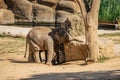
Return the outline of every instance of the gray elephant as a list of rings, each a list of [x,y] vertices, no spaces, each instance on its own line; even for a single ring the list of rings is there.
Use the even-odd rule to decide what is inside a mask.
[[[43,59],[41,59],[41,55],[39,55],[39,58],[37,58],[39,53],[42,53],[40,52],[45,51],[45,64],[47,61],[49,65],[50,63],[55,64],[59,64],[65,62],[65,58],[64,47],[63,45],[66,43],[71,41],[75,39],[71,39],[71,38],[67,31],[63,28],[55,28],[51,30],[50,28],[42,27],[39,28],[35,28],[30,31],[27,36],[26,41],[26,49],[27,47],[28,42],[29,44],[29,52],[28,61],[31,62],[39,62]],[[39,59],[40,57],[40,61]],[[26,54],[25,55],[26,57]]]
[[[52,63],[51,62],[55,54],[54,50],[54,46],[53,39],[52,39],[50,35],[49,37],[49,32],[51,32],[51,29],[46,27],[41,27],[37,28],[33,28],[32,31],[31,29],[27,36],[26,39],[26,49],[24,57],[26,57],[27,49],[28,45],[29,47],[29,51],[28,62],[40,62],[39,58],[38,54],[39,56],[39,52],[44,51],[46,51],[46,56],[47,54],[46,59],[46,63],[50,65],[52,65]]]

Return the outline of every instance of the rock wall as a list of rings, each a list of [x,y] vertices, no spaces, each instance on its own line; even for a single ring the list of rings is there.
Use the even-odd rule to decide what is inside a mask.
[[[56,23],[63,23],[66,19],[66,18],[75,14],[76,13],[80,12],[80,9],[77,2],[74,0],[60,0],[57,5],[56,8]]]
[[[13,24],[15,20],[13,12],[9,10],[4,9],[0,9],[0,24]]]
[[[46,24],[47,23],[51,23],[56,25],[60,23],[61,24],[63,24],[66,19],[70,19],[69,20],[71,23],[71,28],[69,28],[69,32],[72,37],[81,36],[79,35],[84,35],[84,24],[81,13],[78,3],[77,4],[76,0],[0,0],[1,2],[0,1],[0,6],[4,6],[2,7],[9,9],[7,10],[11,10],[14,14],[15,20],[15,22],[19,23],[20,22],[24,22],[39,23],[37,24],[42,23]],[[66,24],[64,27],[67,26]],[[59,26],[54,26],[57,27]]]
[[[7,5],[9,10],[10,10],[14,13],[16,21],[17,22],[31,22],[32,20],[32,3],[26,0],[5,0],[5,2]]]
[[[55,7],[57,3],[58,0],[28,0],[30,1],[26,0],[5,0],[5,3],[8,5],[8,9],[11,10],[12,10],[12,11],[15,15],[16,22],[33,22],[34,19],[34,22],[49,23],[54,23],[55,21]]]
[[[4,0],[0,0],[0,9],[7,9],[7,5],[5,4]]]
[[[75,15],[68,16],[66,20],[62,23],[62,27],[64,27],[68,32],[71,36],[72,37],[82,36],[85,35],[85,29],[83,20],[81,15],[79,14],[73,14]]]
[[[35,22],[48,23],[54,23],[55,21],[55,17],[54,13],[55,13],[54,9],[53,9],[50,7],[43,5],[36,4],[34,7],[35,12],[34,19]]]

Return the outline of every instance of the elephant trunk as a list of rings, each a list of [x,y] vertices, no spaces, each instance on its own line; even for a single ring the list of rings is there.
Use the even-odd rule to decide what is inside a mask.
[[[83,41],[76,38],[73,38],[70,34],[69,37],[69,42],[73,41],[82,42],[83,42]]]

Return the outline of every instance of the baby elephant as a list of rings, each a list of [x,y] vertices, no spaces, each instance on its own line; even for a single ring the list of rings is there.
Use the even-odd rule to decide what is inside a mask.
[[[32,31],[31,29],[27,36],[26,39],[26,49],[24,57],[26,57],[27,49],[28,45],[29,47],[29,51],[28,62],[40,62],[39,56],[38,56],[40,51],[45,51],[47,56],[46,57],[46,62],[44,63],[51,65],[52,65],[52,60],[55,54],[54,49],[54,45],[53,40],[49,34],[51,31],[51,29],[47,27],[41,27],[37,28],[33,28]]]

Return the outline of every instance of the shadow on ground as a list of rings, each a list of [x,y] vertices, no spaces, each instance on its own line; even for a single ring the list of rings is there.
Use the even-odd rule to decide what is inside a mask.
[[[28,61],[24,61],[23,59],[23,61],[14,59],[6,59],[13,63],[28,63]]]
[[[82,72],[68,73],[54,73],[42,74],[38,75],[40,74],[37,75],[34,75],[29,78],[19,79],[22,80],[120,80],[120,70],[115,70],[111,71],[104,71],[90,72]]]

